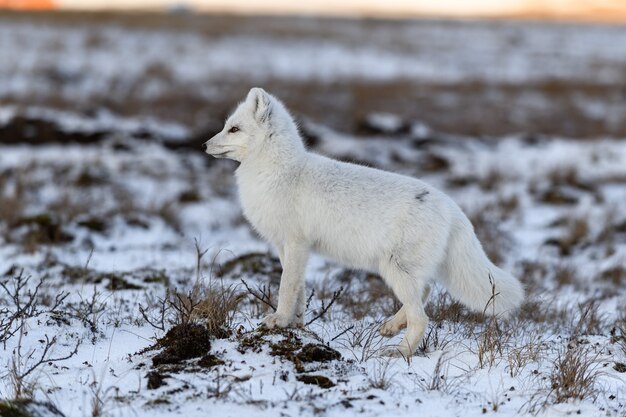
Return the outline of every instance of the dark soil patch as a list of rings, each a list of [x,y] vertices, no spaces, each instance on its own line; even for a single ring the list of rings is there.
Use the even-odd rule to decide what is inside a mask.
[[[432,172],[437,172],[447,170],[450,168],[450,163],[447,158],[433,153],[428,153],[423,155],[419,162],[419,168],[421,171]]]
[[[77,187],[81,187],[86,188],[104,185],[108,182],[108,178],[102,173],[96,173],[89,169],[84,169],[77,177],[74,183]]]
[[[607,270],[606,270],[600,275],[600,279],[606,281],[610,282],[619,287],[626,279],[626,268],[621,266],[616,266]]]
[[[125,218],[125,220],[128,226],[135,227],[146,230],[150,228],[150,226],[149,222],[133,215],[129,215],[129,216]]]
[[[551,188],[541,193],[538,197],[539,201],[547,204],[556,205],[572,205],[577,204],[579,200],[577,195],[578,194],[574,192],[565,188]]]
[[[201,201],[201,198],[197,191],[193,190],[188,190],[183,192],[179,195],[178,200],[181,203],[193,203]]]
[[[268,276],[271,281],[279,282],[282,272],[282,267],[278,258],[273,257],[266,253],[248,253],[235,258],[226,262],[218,267],[216,273],[217,277],[230,277],[237,279],[251,275],[256,274]]]
[[[617,372],[624,373],[626,372],[626,364],[619,362],[615,362],[614,367],[613,367]]]
[[[261,352],[264,346],[268,346],[272,347],[280,343],[273,343],[266,339],[267,336],[276,335],[280,335],[284,336],[284,340],[288,341],[287,345],[291,345],[298,344],[300,345],[293,348],[294,350],[302,346],[300,338],[291,329],[269,329],[263,326],[251,333],[243,336],[239,340],[239,345],[237,349],[242,354],[249,350],[251,350],[256,353]],[[276,354],[283,354],[287,350],[277,347]]]
[[[396,115],[389,114],[384,116],[391,119],[391,123],[387,125],[384,121],[378,119],[375,114],[369,114],[356,123],[355,133],[363,135],[396,135],[408,133],[410,127],[408,123]]]
[[[27,231],[22,237],[22,242],[36,245],[41,244],[61,244],[70,242],[75,238],[71,234],[65,231],[58,220],[46,213],[36,215],[27,217],[23,217],[17,220],[14,227],[26,227]]]
[[[209,352],[211,348],[210,338],[211,336],[206,327],[198,324],[182,324],[176,326],[169,330],[165,336],[157,341],[157,347],[165,349],[153,358],[153,365],[156,366],[164,364],[176,364],[182,361],[203,356]]]
[[[166,374],[164,374],[157,371],[152,371],[147,374],[146,378],[148,379],[147,385],[147,389],[152,390],[157,389],[168,384],[164,381],[169,376]]]
[[[208,354],[204,356],[198,361],[198,365],[203,368],[211,368],[215,366],[222,365],[225,363],[225,362],[216,356],[212,354]]]
[[[265,341],[255,333],[251,335],[245,336],[240,339],[237,349],[242,354],[250,350],[255,353],[260,353],[265,345]]]
[[[95,232],[102,233],[106,232],[108,228],[108,223],[101,219],[93,217],[79,222],[78,221],[78,225],[85,228]]]
[[[270,330],[262,328],[252,334],[244,337],[240,340],[238,351],[243,354],[248,350],[258,353],[262,351],[263,347],[269,345],[270,349],[270,355],[283,358],[293,363],[298,373],[306,372],[303,363],[318,362],[326,362],[334,360],[341,360],[341,354],[337,351],[331,348],[321,344],[310,343],[303,346],[302,340],[293,330],[287,329],[274,329]],[[276,333],[284,337],[277,342],[272,342],[266,339],[266,335],[276,335]]]
[[[336,385],[333,381],[326,377],[321,375],[297,375],[297,380],[306,384],[316,385],[322,388],[328,389],[333,387]]]
[[[145,283],[158,283],[162,284],[167,285],[169,284],[170,280],[168,276],[164,270],[158,270],[148,268],[138,271],[141,276],[141,280]]]
[[[27,143],[33,145],[40,145],[50,143],[76,143],[85,144],[100,142],[108,132],[104,131],[93,131],[89,132],[73,131],[67,131],[54,122],[26,116],[16,116],[6,124],[0,127],[0,142],[4,144],[22,144]]]
[[[341,354],[337,351],[331,348],[321,344],[308,344],[303,346],[301,350],[297,355],[299,359],[303,362],[326,362],[334,360],[341,360]]]
[[[124,290],[138,290],[144,288],[129,281],[126,278],[128,274],[124,273],[113,273],[109,272],[101,273],[89,268],[69,266],[65,266],[61,272],[61,275],[73,283],[80,282],[98,284],[106,282],[106,289],[111,291]]]
[[[124,290],[138,290],[144,288],[140,286],[127,281],[123,277],[123,275],[111,274],[103,274],[100,279],[107,279],[108,281],[106,288],[111,291]]]
[[[272,344],[270,354],[273,356],[278,356],[287,358],[291,360],[292,355],[302,347],[302,340],[294,333],[290,331],[285,332],[283,340]]]
[[[91,275],[94,271],[88,268],[77,267],[69,266],[65,266],[61,272],[61,275],[65,278],[69,279],[73,283],[85,281],[90,283]]]

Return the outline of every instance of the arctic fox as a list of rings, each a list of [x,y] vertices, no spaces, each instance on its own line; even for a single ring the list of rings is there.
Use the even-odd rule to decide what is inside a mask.
[[[235,173],[244,215],[258,232],[276,248],[283,268],[276,312],[265,317],[263,323],[270,327],[303,326],[305,299],[304,273],[309,255],[312,251],[325,255],[351,267],[379,273],[403,305],[401,309],[381,326],[380,333],[385,336],[393,336],[406,326],[406,333],[398,346],[382,353],[407,357],[413,354],[425,331],[428,321],[424,306],[431,280],[438,279],[454,297],[473,310],[505,314],[521,305],[524,295],[523,287],[517,279],[490,262],[474,232],[472,224],[457,205],[444,193],[417,179],[363,166],[334,160],[306,151],[295,123],[281,101],[259,88],[252,88],[244,101],[227,120],[223,130],[203,145],[205,152],[217,158],[229,158],[241,162]]]

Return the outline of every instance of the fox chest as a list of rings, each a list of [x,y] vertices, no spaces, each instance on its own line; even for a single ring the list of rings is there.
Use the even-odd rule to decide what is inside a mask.
[[[290,202],[285,193],[272,187],[264,187],[259,184],[239,184],[239,196],[244,216],[259,233],[265,238],[273,242],[278,242],[283,240],[286,230],[291,222],[289,206]]]

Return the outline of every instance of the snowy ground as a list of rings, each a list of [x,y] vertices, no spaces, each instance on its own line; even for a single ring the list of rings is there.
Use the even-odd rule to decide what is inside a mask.
[[[342,130],[350,130],[372,111],[391,111],[410,119],[420,119],[443,131],[478,135],[517,132],[566,134],[575,137],[592,137],[602,133],[626,137],[626,103],[623,98],[626,67],[626,30],[623,26],[553,25],[543,23],[489,22],[394,21],[230,16],[91,15],[75,14],[25,16],[0,12],[0,103],[55,106],[88,113],[102,106],[127,115],[141,114],[177,120],[195,128],[214,128],[251,85],[261,85],[291,101],[293,108],[323,124]]]
[[[274,302],[281,270],[271,248],[254,234],[241,215],[233,180],[234,162],[211,159],[199,151],[194,124],[181,119],[117,114],[114,105],[90,111],[44,100],[48,95],[69,101],[112,92],[112,78],[128,79],[160,49],[142,48],[142,38],[174,43],[188,71],[174,74],[192,83],[218,84],[227,74],[248,69],[240,59],[257,51],[251,38],[217,38],[197,55],[196,35],[152,30],[135,37],[138,29],[96,28],[107,51],[102,61],[80,49],[84,28],[43,28],[4,21],[0,27],[4,57],[13,46],[40,36],[41,43],[29,44],[17,60],[0,59],[4,107],[0,106],[0,292],[0,399],[19,396],[53,404],[66,416],[183,415],[187,416],[412,415],[435,416],[520,415],[626,415],[626,212],[626,141],[606,137],[586,140],[532,134],[509,134],[488,139],[443,133],[403,114],[374,114],[364,119],[358,131],[337,130],[297,113],[312,151],[422,178],[448,192],[467,212],[491,258],[520,277],[529,294],[522,310],[510,319],[493,320],[464,310],[437,287],[429,299],[430,328],[418,354],[409,361],[378,357],[378,349],[401,340],[380,338],[377,328],[395,310],[394,299],[377,276],[345,268],[315,255],[307,269],[308,302],[306,330],[269,333],[257,329],[260,320]],[[461,46],[439,23],[442,44],[447,38],[454,47],[427,61],[387,48],[387,77],[424,76],[492,79],[505,76],[522,85],[536,78],[583,79],[594,56],[610,63],[597,77],[608,82],[621,71],[624,58],[613,53],[602,39],[620,42],[621,28],[554,31],[522,31],[530,46],[512,54],[498,71],[474,55],[451,73],[437,70],[449,59],[459,60]],[[341,79],[380,77],[373,47],[348,48],[341,42],[318,40],[310,47],[338,65],[333,69],[305,65],[292,56],[282,69],[266,67],[251,82],[262,82],[264,76]],[[81,74],[80,82],[55,90],[29,69],[39,59]],[[568,34],[598,41],[575,52],[563,47],[564,61],[534,66],[529,56],[573,40]],[[308,55],[287,41],[260,40],[270,55],[290,57],[286,50]],[[220,306],[233,299],[239,304],[225,309],[225,318],[211,335],[193,333],[215,322]],[[191,340],[191,359],[167,356],[167,348]],[[154,343],[184,321],[189,332]],[[49,50],[44,40],[63,40],[56,50]],[[488,29],[467,24],[473,37]],[[213,72],[201,70],[217,61],[225,62]],[[472,48],[489,50],[493,45],[477,42]]]

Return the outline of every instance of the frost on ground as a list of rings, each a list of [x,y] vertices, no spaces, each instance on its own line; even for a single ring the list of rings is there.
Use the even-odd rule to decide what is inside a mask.
[[[594,415],[624,415],[626,336],[624,294],[626,246],[626,217],[620,208],[626,197],[626,143],[610,140],[583,142],[557,138],[512,136],[489,142],[435,133],[426,139],[405,133],[356,137],[311,124],[302,126],[307,136],[315,137],[314,151],[423,178],[449,193],[468,212],[490,256],[522,279],[530,295],[520,312],[508,320],[469,313],[437,288],[429,298],[428,311],[431,321],[419,354],[408,361],[378,357],[378,350],[399,340],[380,337],[377,331],[383,320],[395,312],[397,304],[378,276],[345,268],[316,256],[307,270],[307,328],[270,332],[258,327],[261,318],[274,307],[281,267],[270,247],[256,236],[241,216],[233,182],[234,162],[213,160],[200,152],[157,139],[164,126],[143,121],[144,138],[123,127],[85,145],[58,143],[2,145],[0,153],[1,233],[0,263],[2,398],[31,398],[55,407],[65,415],[314,415],[384,415],[513,415],[526,412]],[[86,119],[61,132],[88,131]],[[68,114],[57,113],[59,125]]]
[[[549,415],[622,416],[626,414],[626,212],[626,142],[602,136],[626,137],[623,93],[624,56],[615,52],[626,40],[624,28],[457,22],[391,22],[228,17],[88,16],[0,15],[0,272],[0,415],[165,416],[399,415],[452,416],[540,414]],[[377,328],[399,307],[380,277],[313,256],[307,271],[307,327],[270,332],[258,326],[262,317],[275,307],[281,267],[273,250],[250,229],[241,213],[234,184],[235,162],[211,159],[198,146],[219,128],[225,114],[251,85],[260,83],[276,94],[299,116],[303,135],[312,150],[333,157],[419,177],[446,191],[467,211],[490,258],[522,279],[529,295],[522,309],[508,320],[469,313],[438,287],[432,292],[426,309],[431,320],[419,353],[408,361],[379,357],[378,351],[401,340],[381,338]],[[537,133],[560,132],[577,139]]]

